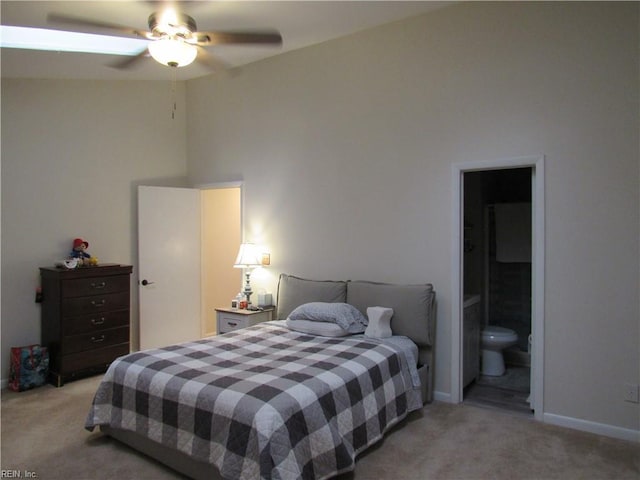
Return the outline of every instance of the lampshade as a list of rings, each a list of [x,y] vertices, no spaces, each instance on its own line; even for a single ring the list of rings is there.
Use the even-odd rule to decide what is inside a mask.
[[[149,52],[155,60],[162,64],[173,67],[182,67],[191,64],[195,59],[197,55],[197,50],[196,46],[175,38],[162,38],[162,39],[150,42],[148,46]]]
[[[251,243],[242,243],[240,247],[237,257],[235,261],[234,267],[239,268],[248,268],[260,266],[261,264],[255,245]]]

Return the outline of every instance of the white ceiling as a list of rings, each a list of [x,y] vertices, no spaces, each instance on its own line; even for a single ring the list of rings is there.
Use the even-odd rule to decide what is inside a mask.
[[[178,10],[190,15],[196,20],[199,31],[276,29],[283,35],[282,47],[264,46],[216,46],[207,48],[208,52],[231,67],[244,65],[258,60],[346,35],[375,26],[422,14],[447,5],[452,2],[420,1],[247,1],[241,0],[211,1],[194,1],[172,2]],[[118,70],[107,65],[123,57],[111,55],[41,51],[1,48],[1,77],[21,78],[108,79],[137,80],[166,80],[173,77],[170,69],[148,58],[129,70]],[[169,3],[149,0],[93,1],[14,1],[2,0],[0,4],[0,18],[3,25],[53,28],[46,23],[48,13],[56,13],[148,30],[147,17]],[[211,74],[211,70],[195,63],[177,70],[177,80],[185,80]]]

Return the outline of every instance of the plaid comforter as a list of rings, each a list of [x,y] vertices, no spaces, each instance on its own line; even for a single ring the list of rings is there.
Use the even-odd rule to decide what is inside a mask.
[[[277,322],[268,322],[253,327],[198,341],[133,353],[119,359],[111,365],[97,391],[85,427],[90,430],[99,425],[128,430],[185,453],[198,460],[216,465],[223,477],[229,479],[311,479],[326,478],[354,468],[355,456],[382,437],[383,433],[409,412],[408,395],[413,388],[401,354],[393,347],[375,339],[361,338],[326,338],[293,332]]]

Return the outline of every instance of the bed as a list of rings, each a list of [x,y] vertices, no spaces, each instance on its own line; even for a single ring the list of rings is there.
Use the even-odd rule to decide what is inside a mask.
[[[435,293],[431,285],[398,285],[359,281],[316,281],[283,274],[279,278],[276,320],[215,337],[129,354],[113,362],[98,388],[84,427],[91,430],[98,426],[105,433],[195,479],[328,478],[353,469],[356,456],[381,439],[389,429],[433,397],[433,349],[435,329]],[[374,306],[392,310],[391,325],[394,337],[380,338],[364,335],[367,309]],[[316,335],[299,328],[298,320],[337,330],[356,328],[354,332]],[[322,316],[328,310],[333,315],[337,308],[341,312],[336,326]],[[320,307],[320,321],[309,313]]]

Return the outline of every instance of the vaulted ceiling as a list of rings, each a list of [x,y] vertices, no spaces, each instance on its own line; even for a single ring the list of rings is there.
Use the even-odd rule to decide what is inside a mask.
[[[82,31],[78,27],[66,28],[48,23],[47,16],[51,13],[74,16],[148,31],[147,19],[150,14],[170,5],[194,18],[199,31],[223,31],[275,29],[283,35],[282,46],[254,46],[224,45],[207,47],[208,52],[231,68],[350,34],[379,25],[418,15],[444,6],[452,2],[416,1],[185,1],[180,2],[142,1],[9,1],[3,0],[0,4],[1,25],[24,26]],[[122,57],[112,55],[1,48],[2,77],[9,78],[119,79],[126,80],[166,80],[173,77],[169,67],[163,66],[149,58],[126,70],[115,69],[108,65]],[[195,63],[176,70],[177,80],[184,80],[211,74],[211,69]],[[103,30],[84,29],[89,33],[109,34]]]

